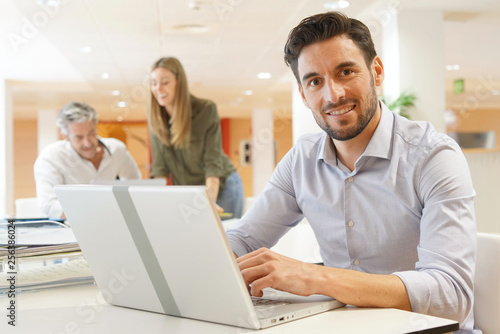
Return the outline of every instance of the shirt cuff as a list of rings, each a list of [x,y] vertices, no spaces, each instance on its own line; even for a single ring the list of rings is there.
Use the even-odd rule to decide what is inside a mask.
[[[427,313],[431,306],[431,290],[426,281],[422,276],[422,273],[415,271],[406,271],[402,272],[397,272],[392,274],[399,277],[402,281],[406,288],[412,309],[413,312],[422,313]]]
[[[61,218],[63,214],[63,210],[62,207],[58,201],[57,202],[50,206],[47,214],[48,216],[48,218]]]
[[[244,244],[237,238],[236,237],[232,237],[229,231],[228,231],[227,235],[227,239],[231,248],[235,254],[239,257],[244,255],[250,252]]]

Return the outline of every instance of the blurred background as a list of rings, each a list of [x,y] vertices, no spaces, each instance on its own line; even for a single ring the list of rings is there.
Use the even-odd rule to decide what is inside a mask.
[[[335,1],[310,0],[1,0],[0,5],[0,70],[1,144],[2,164],[0,177],[5,185],[0,196],[4,215],[13,214],[14,199],[36,196],[32,167],[38,153],[46,144],[59,138],[55,122],[58,110],[69,101],[87,102],[99,112],[99,135],[117,137],[125,142],[140,166],[144,178],[149,177],[149,142],[146,115],[149,96],[149,72],[154,61],[163,56],[176,56],[186,68],[191,93],[199,97],[211,99],[217,104],[223,132],[224,149],[243,176],[246,197],[257,195],[278,161],[291,147],[296,137],[302,133],[317,130],[312,117],[297,97],[295,79],[283,61],[283,46],[290,30],[306,16],[330,10],[339,10],[366,23],[372,32],[377,50],[385,65],[386,81],[378,94],[389,102],[404,94],[415,95],[415,104],[408,110],[411,119],[429,121],[458,140],[471,137],[474,144],[462,143],[471,168],[478,193],[478,226],[487,231],[498,229],[500,214],[494,207],[500,185],[500,158],[498,153],[500,124],[500,0],[387,0],[383,1],[367,0]]]

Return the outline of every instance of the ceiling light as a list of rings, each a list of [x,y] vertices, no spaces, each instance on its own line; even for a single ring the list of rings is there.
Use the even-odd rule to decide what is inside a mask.
[[[243,92],[243,94],[248,96],[253,95],[253,91],[251,90],[247,90]]]
[[[266,72],[262,72],[260,73],[256,76],[260,79],[270,79],[272,77],[271,73]]]
[[[119,96],[120,95],[120,91],[118,90],[113,90],[112,92],[111,90],[111,95],[115,96]]]
[[[324,3],[324,7],[329,10],[333,10],[342,9],[349,7],[350,5],[349,1],[341,0],[337,1],[331,1]]]
[[[102,73],[101,77],[104,79],[108,79],[109,77],[109,73],[105,73],[107,72],[103,73]]]
[[[197,24],[181,24],[183,25],[179,25],[173,26],[173,30],[178,32],[189,33],[203,33],[208,31],[209,27],[205,25]]]
[[[500,90],[492,90],[491,93],[496,96],[500,95]]]
[[[455,65],[446,65],[446,70],[451,71],[456,71],[460,69],[460,66],[457,64],[453,64]]]
[[[194,0],[189,2],[188,6],[190,10],[200,10],[200,5],[199,1]]]
[[[61,4],[59,0],[36,0],[35,3],[41,6],[46,6],[57,7]]]
[[[79,48],[80,52],[84,53],[88,53],[92,52],[92,47],[88,46],[83,46],[85,47],[81,47],[80,50]]]
[[[118,122],[121,122],[125,119],[121,116],[118,116],[117,119]]]
[[[116,103],[116,106],[120,108],[124,108],[128,106],[128,103],[124,101],[120,101]]]

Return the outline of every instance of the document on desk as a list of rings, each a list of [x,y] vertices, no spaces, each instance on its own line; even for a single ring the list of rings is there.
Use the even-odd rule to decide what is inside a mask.
[[[0,293],[4,290],[10,274],[15,276],[15,285],[20,291],[34,289],[85,282],[93,282],[93,277],[85,260],[71,228],[58,222],[43,221],[27,222],[9,221],[8,225],[0,223]]]
[[[52,254],[58,254],[80,250],[72,229],[63,224],[56,222],[17,222],[14,224],[15,242],[14,244],[16,257],[25,257]],[[5,259],[8,255],[7,249],[8,249],[10,235],[0,232],[0,260]]]
[[[52,264],[48,266],[43,266],[21,271],[19,276],[20,282],[19,287],[29,287],[35,285],[38,287],[42,284],[58,285],[74,282],[80,280],[93,281],[93,277],[91,273],[88,265],[85,259],[82,256],[77,258],[69,260],[65,262],[57,264]]]
[[[15,224],[16,230],[16,246],[39,246],[56,245],[76,243],[76,239],[71,228],[67,227],[63,228],[43,227],[31,227],[28,225]],[[0,236],[0,245],[7,245],[8,241],[8,235],[3,233]]]
[[[17,281],[16,288],[21,291],[73,284],[90,282],[94,282],[93,277],[88,265],[80,251],[73,254],[69,253],[67,258],[44,257],[40,257],[34,260],[33,259],[21,261],[17,274]],[[0,272],[0,282],[7,282],[7,271]],[[6,288],[3,284],[0,284],[0,292]]]

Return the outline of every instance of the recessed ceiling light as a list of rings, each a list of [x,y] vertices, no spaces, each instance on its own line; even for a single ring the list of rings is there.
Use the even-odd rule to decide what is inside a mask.
[[[200,2],[196,0],[193,0],[189,2],[188,6],[190,10],[200,10]]]
[[[455,65],[446,65],[446,70],[451,71],[456,71],[460,69],[460,66],[457,64],[453,64]]]
[[[120,101],[116,103],[116,106],[120,108],[124,108],[128,106],[128,103],[124,101]]]
[[[103,73],[102,73],[101,77],[104,79],[108,79],[109,77],[109,73],[105,73],[107,72]]]
[[[324,7],[329,10],[333,10],[342,9],[349,7],[350,5],[349,1],[341,0],[337,1],[332,1],[326,2],[324,3]]]
[[[271,73],[266,72],[262,72],[260,73],[256,76],[260,79],[270,79],[272,77]]]
[[[248,96],[253,95],[253,91],[251,90],[245,90],[243,93],[243,94]]]
[[[491,93],[496,96],[500,95],[500,90],[492,90]]]
[[[86,53],[91,53],[92,51],[92,47],[88,46],[84,46],[79,49],[81,51],[79,52]]]
[[[179,25],[173,26],[173,30],[178,32],[189,33],[203,33],[208,31],[209,29],[210,28],[206,25],[198,24],[183,24]]]
[[[118,90],[113,90],[112,92],[111,90],[111,95],[115,96],[119,96],[120,95],[120,91]]]
[[[61,4],[59,0],[36,0],[35,3],[41,6],[46,6],[57,7]]]

